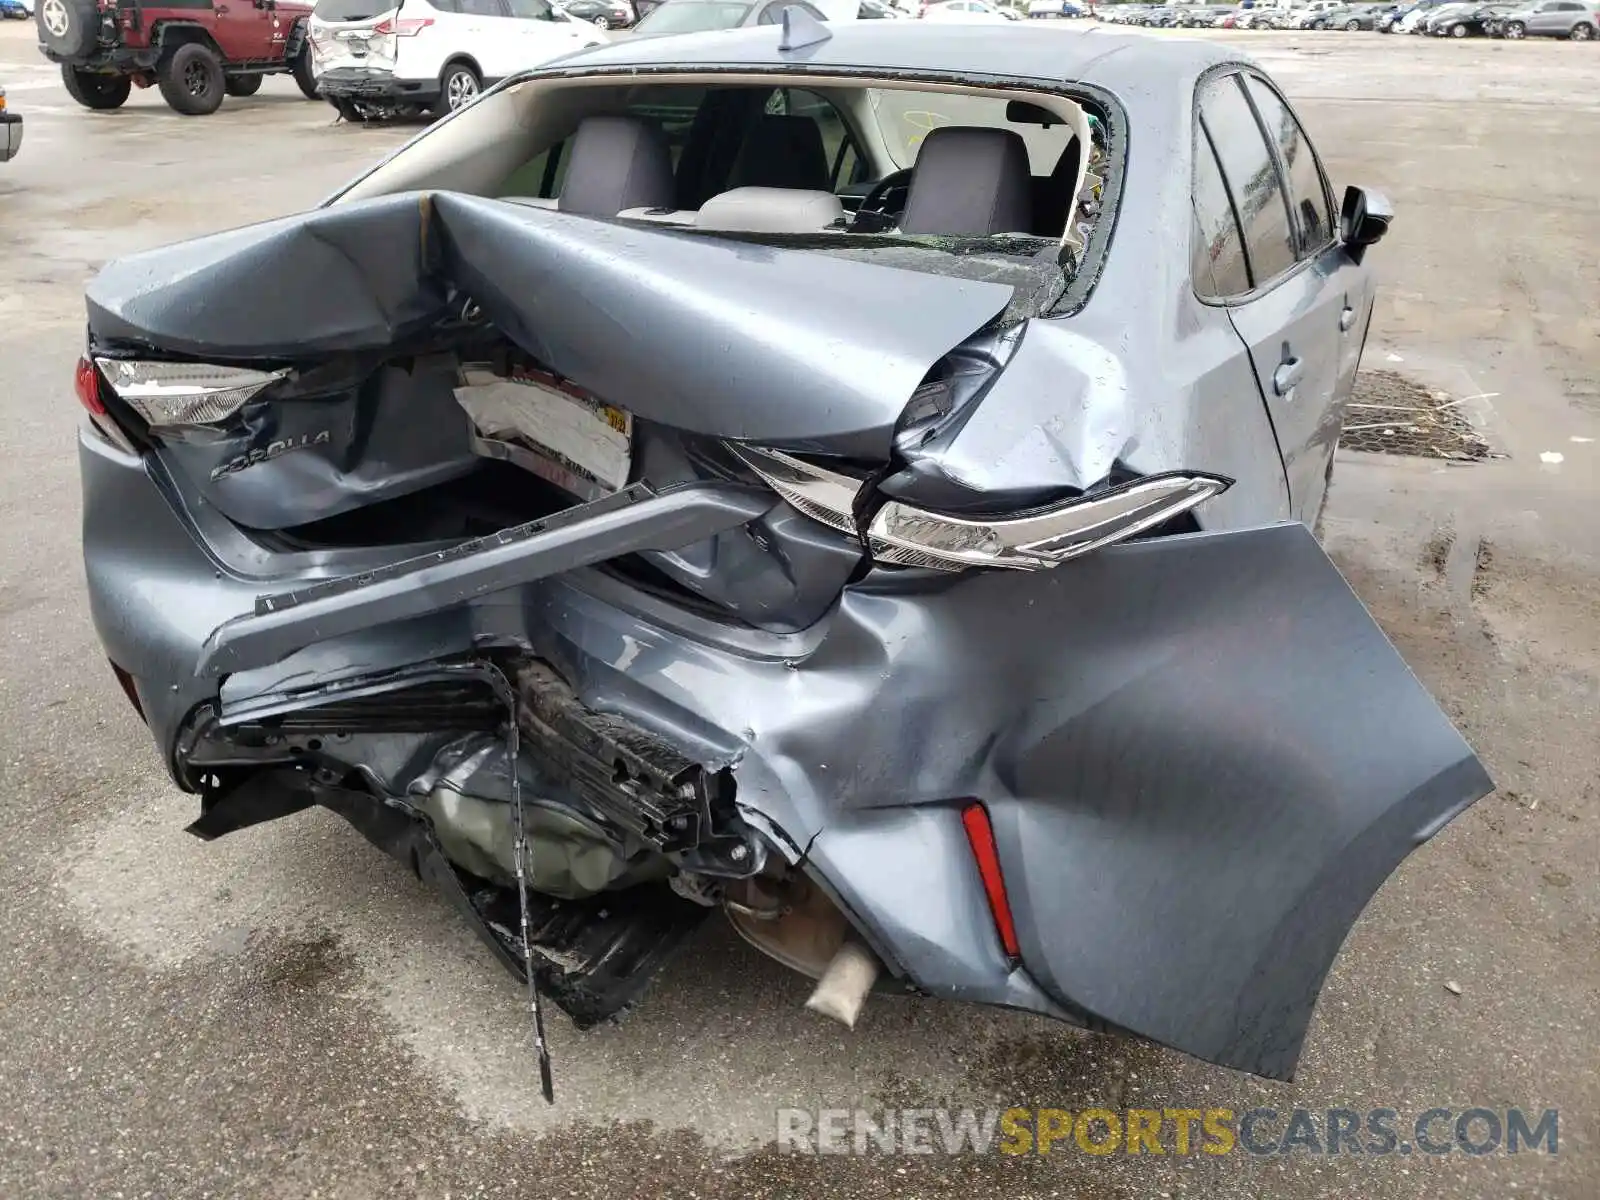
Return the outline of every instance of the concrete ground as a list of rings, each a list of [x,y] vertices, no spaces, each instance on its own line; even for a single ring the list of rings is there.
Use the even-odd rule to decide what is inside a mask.
[[[71,369],[83,341],[82,284],[114,253],[305,207],[408,134],[340,125],[281,78],[203,121],[176,117],[149,93],[114,115],[76,109],[20,23],[0,25],[0,78],[28,125],[22,157],[0,168],[0,598],[7,652],[0,675],[0,913],[0,1197],[391,1196],[685,1197],[946,1196],[1590,1197],[1600,1195],[1600,886],[1600,590],[1596,590],[1600,443],[1600,110],[1596,47],[1348,35],[1239,35],[1287,87],[1337,178],[1387,189],[1400,215],[1376,256],[1385,280],[1367,361],[1450,391],[1507,457],[1476,465],[1342,455],[1326,530],[1340,567],[1480,752],[1501,786],[1406,863],[1356,926],[1323,993],[1297,1083],[1277,1086],[1034,1020],[919,1002],[875,1000],[853,1034],[803,1014],[804,984],[712,926],[621,1028],[580,1036],[558,1018],[552,1030],[560,1105],[541,1105],[515,987],[433,896],[332,817],[309,813],[206,846],[181,832],[195,806],[171,788],[97,649],[80,586]],[[779,1106],[946,1103],[1132,1107],[1560,1108],[1560,1154],[1250,1158],[798,1158],[763,1148]]]

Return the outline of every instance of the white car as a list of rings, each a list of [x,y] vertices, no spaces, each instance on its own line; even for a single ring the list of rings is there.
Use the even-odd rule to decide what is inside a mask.
[[[977,23],[1006,23],[1016,18],[1009,17],[999,8],[982,0],[948,0],[944,2],[927,5],[922,15],[923,20],[950,22]]]
[[[319,0],[309,23],[313,66],[319,91],[347,119],[431,111],[442,116],[473,101],[485,87],[510,74],[609,40],[596,26],[569,16],[546,0]]]

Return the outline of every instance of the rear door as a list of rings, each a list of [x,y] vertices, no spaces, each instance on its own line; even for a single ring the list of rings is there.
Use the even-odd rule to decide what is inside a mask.
[[[1544,4],[1538,16],[1538,32],[1563,35],[1568,34],[1576,22],[1578,15],[1586,11],[1583,6],[1572,0],[1555,0]]]
[[[236,62],[281,57],[282,29],[278,27],[278,45],[274,47],[275,26],[281,25],[276,13],[255,5],[251,0],[216,0],[209,13],[198,13],[209,26],[219,48],[229,62]]]
[[[1282,454],[1294,517],[1314,521],[1324,498],[1327,472],[1353,382],[1372,302],[1369,272],[1351,262],[1338,243],[1331,192],[1310,143],[1283,99],[1259,75],[1230,72],[1209,77],[1201,83],[1198,111],[1204,142],[1209,142],[1243,234],[1251,291],[1229,305],[1233,325],[1247,346]]]
[[[1556,0],[1548,0],[1539,5],[1530,13],[1526,21],[1528,32],[1537,33],[1551,33],[1561,17],[1556,11],[1558,5]]]

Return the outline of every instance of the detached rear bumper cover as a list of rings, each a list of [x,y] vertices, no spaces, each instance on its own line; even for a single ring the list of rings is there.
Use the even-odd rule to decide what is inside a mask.
[[[732,766],[742,808],[809,861],[895,968],[930,993],[1103,1022],[1231,1067],[1280,1078],[1291,1076],[1322,979],[1361,907],[1406,854],[1492,786],[1482,766],[1395,652],[1303,525],[1285,525],[1124,545],[1050,571],[952,576],[882,570],[847,588],[834,612],[802,635],[766,635],[698,622],[592,572],[549,577],[465,599],[443,590],[402,620],[321,641],[313,604],[287,608],[277,632],[307,646],[278,663],[229,675],[219,690],[223,716],[281,704],[487,642],[524,641],[563,670],[586,703],[659,731],[700,761]],[[142,681],[184,679],[177,696],[146,688],[152,726],[168,751],[189,705],[218,695],[217,682],[197,677],[209,634],[253,610],[255,590],[242,580],[219,582],[138,461],[85,444],[86,528],[105,529],[113,504],[123,528],[145,531],[140,544],[93,556],[90,580],[96,623],[112,657]],[[980,796],[992,813],[1023,954],[1017,967],[1000,954],[952,800]],[[337,590],[356,598],[382,580]]]
[[[405,103],[430,104],[438,99],[440,92],[439,81],[435,79],[419,80],[398,79],[392,72],[357,68],[334,68],[317,77],[319,94],[328,99],[346,99],[379,103]]]

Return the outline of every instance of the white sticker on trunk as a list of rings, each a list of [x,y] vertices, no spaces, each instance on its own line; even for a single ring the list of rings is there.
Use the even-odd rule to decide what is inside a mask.
[[[470,366],[463,371],[462,384],[455,389],[456,396],[483,438],[524,447],[543,462],[530,465],[522,454],[509,456],[567,490],[586,498],[625,487],[631,470],[632,417],[627,412],[566,389],[553,377],[522,373],[510,378]]]

